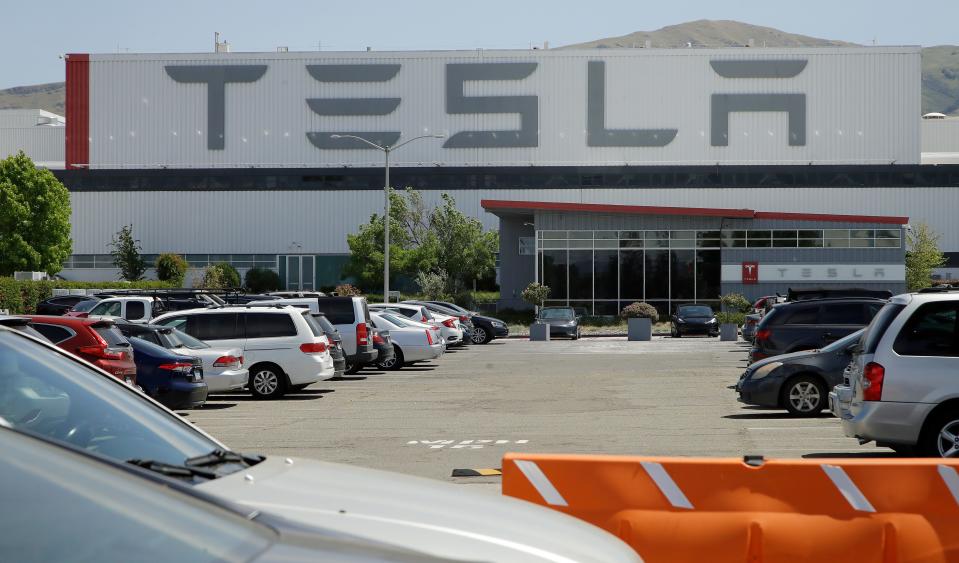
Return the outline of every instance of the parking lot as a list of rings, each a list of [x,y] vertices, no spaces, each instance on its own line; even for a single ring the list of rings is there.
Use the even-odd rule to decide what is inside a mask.
[[[699,456],[738,456],[757,453],[769,457],[886,456],[892,452],[843,437],[835,419],[825,415],[813,419],[790,418],[784,412],[743,407],[728,386],[733,385],[745,366],[746,346],[742,343],[723,343],[714,338],[655,338],[651,343],[627,342],[623,337],[544,342],[498,340],[486,345],[451,351],[437,361],[417,364],[396,372],[363,370],[357,376],[319,383],[277,401],[254,401],[246,394],[212,395],[205,407],[184,413],[187,418],[236,450],[305,457],[396,471],[433,478],[474,483],[496,483],[498,478],[452,479],[453,468],[499,468],[502,454],[507,451]]]

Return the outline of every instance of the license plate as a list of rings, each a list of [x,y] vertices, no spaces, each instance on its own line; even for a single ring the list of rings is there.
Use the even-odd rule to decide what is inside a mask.
[[[203,374],[202,369],[201,369],[194,368],[193,373],[193,378],[194,382],[198,382],[203,380]]]

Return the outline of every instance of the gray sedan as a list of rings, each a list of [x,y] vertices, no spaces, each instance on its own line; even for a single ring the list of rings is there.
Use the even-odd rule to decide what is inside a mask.
[[[781,355],[751,364],[741,376],[735,388],[739,395],[739,401],[748,404],[786,409],[791,415],[806,417],[817,415],[827,404],[828,391],[843,381],[843,372],[852,359],[851,348],[857,344],[863,331],[859,330],[820,349]]]
[[[550,336],[565,336],[575,340],[580,337],[580,333],[579,318],[572,307],[546,307],[541,309],[536,319],[536,323],[544,323],[550,325]]]

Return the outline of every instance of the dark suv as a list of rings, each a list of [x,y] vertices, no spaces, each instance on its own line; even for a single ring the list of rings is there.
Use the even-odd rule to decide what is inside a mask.
[[[850,298],[811,299],[778,304],[767,313],[757,327],[749,359],[753,362],[772,356],[805,350],[818,349],[866,326],[887,301],[883,299],[861,297]]]

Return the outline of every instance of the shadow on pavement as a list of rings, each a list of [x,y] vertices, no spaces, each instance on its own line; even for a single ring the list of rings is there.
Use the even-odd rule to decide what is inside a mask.
[[[841,452],[813,453],[805,454],[801,457],[807,459],[826,459],[849,458],[897,458],[901,456],[895,452],[889,451],[872,451],[868,452]]]
[[[236,403],[210,402],[212,400],[218,400],[215,398],[208,398],[207,402],[201,407],[197,410],[220,410],[235,407]]]
[[[270,400],[266,400],[255,398],[251,396],[237,397],[232,398],[232,400],[243,401],[251,401],[268,402],[272,401],[276,402],[289,401],[295,401],[314,400],[324,398],[324,394],[301,394],[304,392],[292,392],[291,394],[287,394],[279,398]]]
[[[724,415],[723,418],[737,420],[750,420],[773,419],[790,419],[798,421],[805,419],[815,419],[832,418],[831,414],[823,412],[813,417],[799,417],[790,415],[788,412],[759,412],[755,413],[747,413]]]
[[[361,381],[367,379],[365,376],[343,376],[341,377],[333,377],[325,379],[324,381]]]

